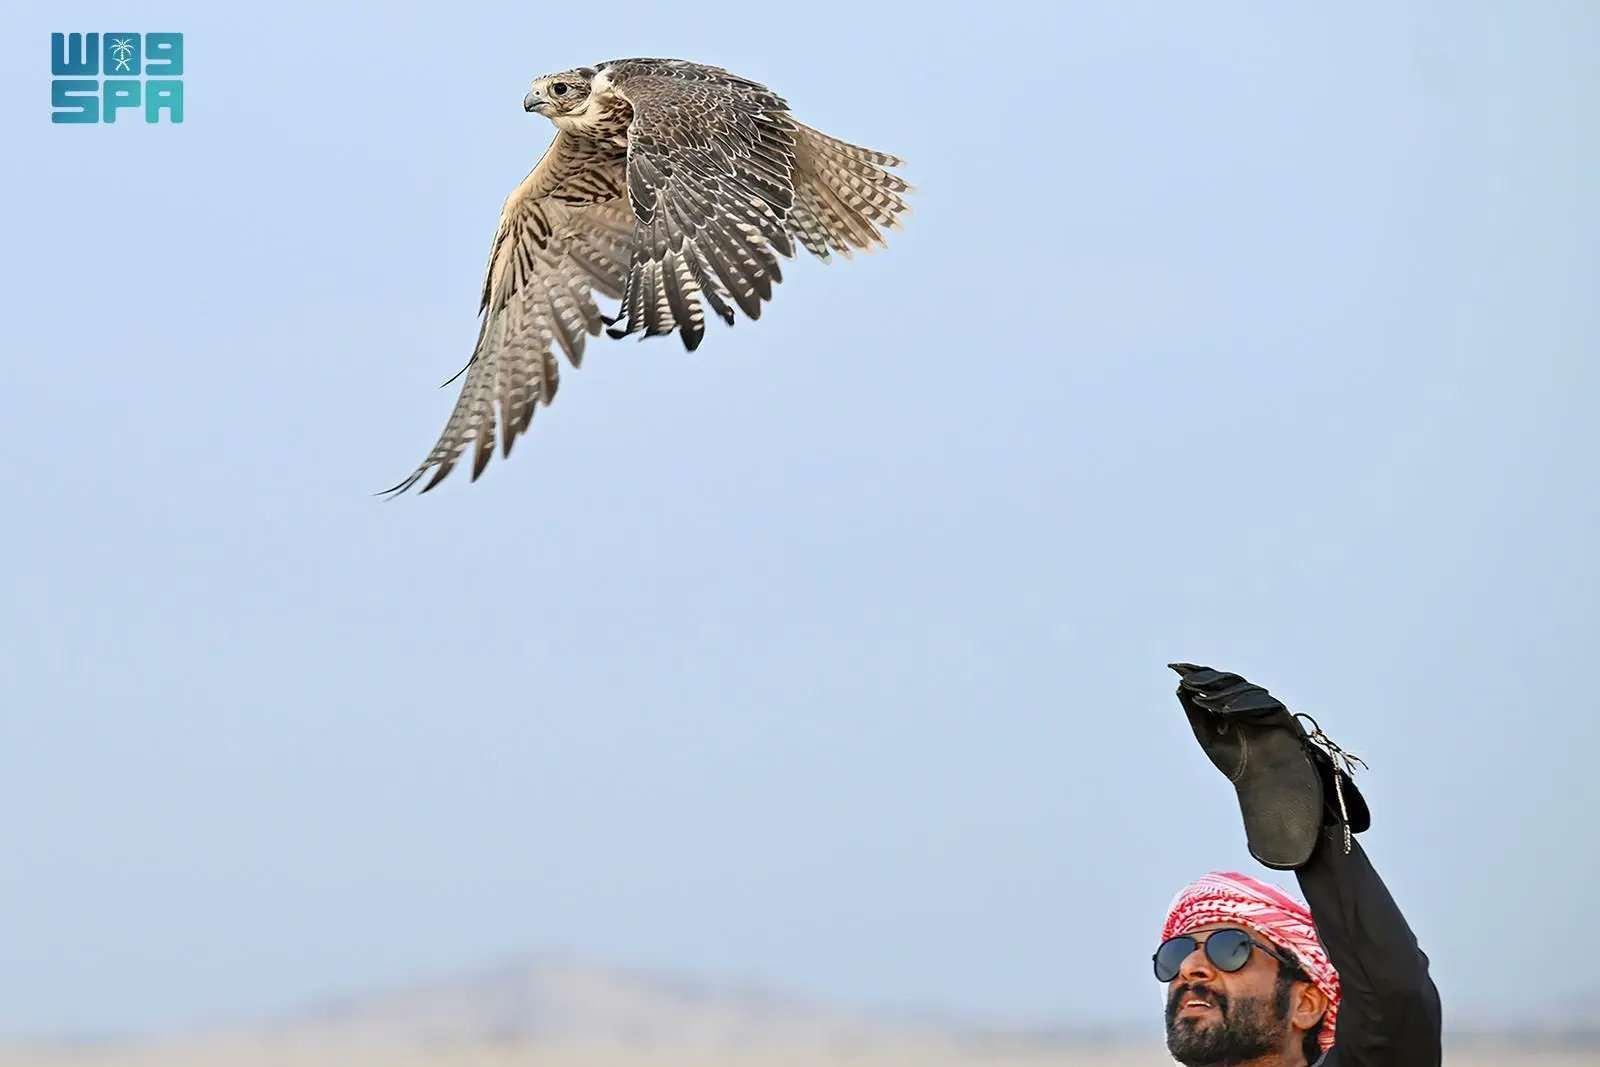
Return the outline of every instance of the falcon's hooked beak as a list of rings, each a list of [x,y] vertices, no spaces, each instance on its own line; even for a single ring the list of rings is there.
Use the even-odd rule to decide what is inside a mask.
[[[526,112],[537,113],[542,113],[541,109],[546,105],[547,101],[540,95],[534,91],[530,91],[524,98],[524,108]]]

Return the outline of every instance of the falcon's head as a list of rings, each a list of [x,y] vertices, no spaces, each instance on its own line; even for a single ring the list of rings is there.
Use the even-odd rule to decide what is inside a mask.
[[[524,100],[524,110],[543,115],[553,121],[583,110],[588,102],[596,72],[594,68],[582,67],[536,78]]]

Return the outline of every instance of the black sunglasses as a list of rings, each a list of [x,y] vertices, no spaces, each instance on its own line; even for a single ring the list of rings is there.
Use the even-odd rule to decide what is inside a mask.
[[[1160,982],[1167,983],[1177,978],[1184,960],[1203,944],[1206,958],[1220,971],[1231,973],[1240,970],[1247,964],[1254,949],[1259,949],[1297,972],[1301,970],[1298,960],[1276,946],[1257,940],[1244,930],[1235,928],[1223,928],[1211,932],[1202,939],[1191,935],[1184,935],[1171,938],[1162,943],[1152,957],[1155,976]]]

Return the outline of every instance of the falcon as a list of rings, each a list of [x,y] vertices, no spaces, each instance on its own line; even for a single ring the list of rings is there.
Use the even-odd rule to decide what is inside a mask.
[[[787,102],[765,86],[712,66],[674,59],[624,59],[539,77],[524,99],[524,110],[547,117],[558,129],[548,150],[504,204],[491,248],[481,296],[479,333],[456,404],[439,439],[420,466],[388,493],[401,494],[425,478],[424,493],[447,476],[470,447],[475,482],[499,443],[504,456],[529,426],[538,406],[553,401],[559,381],[556,345],[575,368],[580,365],[587,337],[678,334],[686,350],[696,350],[703,336],[707,309],[731,326],[738,311],[755,320],[781,277],[778,256],[793,258],[797,244],[822,260],[884,244],[883,228],[895,228],[911,186],[890,171],[900,159],[828,136],[793,119]],[[596,293],[621,301],[614,316],[603,315],[594,301]]]

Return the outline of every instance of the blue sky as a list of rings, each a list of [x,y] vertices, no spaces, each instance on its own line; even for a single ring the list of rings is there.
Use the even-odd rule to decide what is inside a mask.
[[[1597,15],[1584,3],[1386,5],[1287,10],[1273,5],[695,5],[693,15],[628,2],[572,11],[494,3],[364,14],[291,1],[239,19],[211,5],[77,5],[5,13],[6,241],[0,421],[9,434],[0,611],[1,1034],[151,1028],[271,1012],[307,999],[543,949],[776,983],[861,1004],[933,1004],[992,1021],[1158,1024],[1147,956],[1172,891],[1205,868],[1249,866],[1231,792],[1196,750],[1173,698],[1167,660],[1209,661],[1263,681],[1369,761],[1370,850],[1432,957],[1450,1016],[1536,1014],[1589,988],[1564,946],[1591,918],[1595,869],[1597,506]],[[499,206],[552,133],[519,103],[533,75],[627,54],[700,58],[772,84],[812,126],[905,156],[916,208],[887,252],[829,266],[797,261],[761,321],[711,329],[694,355],[672,342],[599,342],[509,461],[422,498],[373,499],[417,462],[443,422],[472,339],[480,272]],[[186,33],[186,122],[61,128],[48,121],[50,31],[181,30]]]

